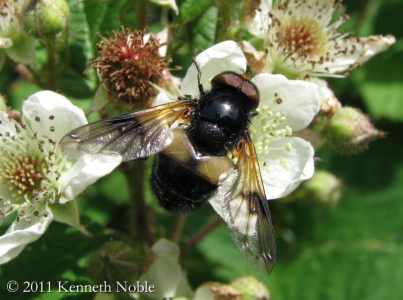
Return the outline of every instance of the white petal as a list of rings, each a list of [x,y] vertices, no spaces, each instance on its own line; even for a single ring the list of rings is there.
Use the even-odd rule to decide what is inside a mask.
[[[193,300],[213,300],[217,299],[212,291],[210,286],[208,283],[204,283],[204,284],[198,287],[195,292],[195,296],[194,296]]]
[[[154,34],[155,38],[159,41],[160,44],[164,44],[158,50],[159,54],[161,57],[165,57],[167,55],[168,41],[169,35],[169,31],[167,26],[165,26],[162,31],[158,32],[159,33]]]
[[[269,16],[269,13],[272,8],[272,1],[270,0],[262,0],[261,2],[258,10],[255,10],[255,14],[254,19],[246,24],[247,30],[253,35],[257,37],[264,38],[271,22],[271,20]]]
[[[158,5],[165,6],[167,6],[171,8],[171,9],[175,11],[176,14],[178,14],[178,8],[176,3],[175,0],[151,0],[149,1]]]
[[[246,68],[246,60],[241,49],[239,47],[235,41],[224,41],[209,48],[198,55],[197,55],[195,59],[201,72],[201,83],[204,89],[207,90],[211,88],[211,80],[214,76],[226,71],[234,72],[240,74],[245,72]],[[194,64],[192,64],[188,70],[187,73],[182,82],[181,90],[184,95],[188,95],[195,97],[199,95],[199,91],[197,78],[198,72]]]
[[[3,134],[6,132],[7,132],[12,136],[16,135],[17,134],[15,126],[15,123],[9,119],[9,117],[7,113],[3,111],[0,111],[0,122],[1,120],[0,126],[1,124],[0,131],[1,129],[0,133]]]
[[[113,171],[120,163],[121,157],[117,155],[83,155],[66,172],[63,172],[58,182],[63,193],[59,203],[64,203],[67,201],[72,200],[79,194],[85,190],[87,186],[91,185],[97,180]]]
[[[272,199],[283,197],[291,193],[302,181],[312,177],[314,170],[314,161],[313,159],[314,151],[310,143],[300,138],[292,137],[278,139],[278,140],[270,142],[270,150],[268,154],[258,154],[259,161],[267,198]]]
[[[7,48],[12,46],[13,44],[11,39],[4,37],[0,37],[0,48]]]
[[[362,53],[361,57],[359,58],[358,63],[361,64],[365,62],[373,56],[387,49],[396,42],[396,40],[394,36],[390,35],[385,36],[381,36],[377,35],[379,36],[371,36],[364,38],[360,38],[359,40],[360,42],[363,46],[364,50]]]
[[[335,112],[341,107],[341,103],[340,102],[337,98],[334,93],[330,88],[327,82],[324,80],[317,78],[311,78],[310,81],[318,85],[321,101],[321,109],[322,113],[329,114],[331,114]]]
[[[293,0],[286,4],[288,9],[281,8],[278,1],[276,7],[275,12],[271,12],[277,14],[277,19],[279,16],[290,15],[297,16],[302,19],[302,18],[311,19],[319,24],[320,27],[325,28],[329,24],[332,19],[333,14],[334,10],[334,0],[304,0],[303,3]]]
[[[178,263],[179,249],[174,243],[164,239],[161,239],[155,243],[151,249],[152,253],[155,258],[148,270],[139,278],[139,282],[146,282],[155,286],[156,287],[155,293],[147,293],[147,296],[156,299],[173,298],[176,294],[177,289],[182,280],[183,275],[180,267]]]
[[[34,131],[42,134],[46,134],[54,140],[58,141],[66,134],[70,131],[82,125],[87,124],[87,121],[83,111],[74,105],[62,95],[49,91],[41,91],[29,96],[27,100],[24,101],[22,110],[24,119],[25,122],[29,123]],[[55,131],[51,132],[50,127],[55,125]],[[35,121],[36,116],[40,118],[40,122]],[[54,120],[49,119],[49,116],[54,116]]]
[[[176,293],[176,290],[181,280],[181,270],[178,264],[166,257],[158,257],[153,263],[149,269],[146,274],[142,275],[139,280],[141,282],[147,282],[159,288],[154,291],[156,292],[148,295],[154,299],[164,299],[169,298],[173,299]]]
[[[152,106],[156,106],[173,102],[170,98],[166,92],[160,91],[156,97],[155,96],[154,105]]]
[[[321,103],[319,93],[319,89],[316,84],[300,80],[290,80],[282,75],[275,75],[267,73],[263,73],[252,78],[252,82],[255,83],[258,88],[260,95],[260,106],[267,105],[272,112],[286,112],[286,120],[280,125],[283,127],[288,126],[292,128],[292,130],[300,130],[308,126],[312,119],[319,111]],[[281,102],[279,105],[274,99],[275,95],[281,98]],[[259,121],[259,115],[252,120],[252,124]]]
[[[329,46],[334,47],[337,52],[331,61],[327,61],[317,66],[319,68],[325,70],[326,73],[334,73],[346,71],[359,65],[365,62],[373,56],[385,50],[395,43],[395,37],[390,35],[385,36],[372,36],[364,38],[352,38],[329,42]],[[341,51],[338,49],[346,49],[345,51]]]
[[[158,50],[160,56],[162,57],[166,56],[167,51],[168,37],[168,27],[164,27],[162,31],[155,33],[148,33],[144,35],[143,40],[144,44],[146,44],[150,39],[150,37],[153,37],[158,40],[161,45]]]
[[[157,255],[158,256],[164,256],[168,257],[173,261],[177,263],[180,255],[180,251],[177,245],[169,240],[162,238],[161,238],[153,245],[151,249],[153,253]]]
[[[88,107],[87,114],[93,113],[91,112],[99,111],[105,107],[110,100],[111,96],[104,84],[100,84],[98,87],[93,100],[90,107],[89,108]]]
[[[31,243],[37,240],[46,230],[51,222],[53,218],[50,211],[47,217],[34,217],[34,220],[38,221],[35,223],[29,223],[25,220],[16,221],[12,224],[4,235],[0,237],[0,264],[6,263],[20,254],[27,244]]]

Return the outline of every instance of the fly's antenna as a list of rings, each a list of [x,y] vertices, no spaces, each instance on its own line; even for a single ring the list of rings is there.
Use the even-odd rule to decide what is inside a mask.
[[[197,76],[198,84],[199,91],[201,95],[205,93],[203,87],[201,83],[201,71],[197,63],[195,58],[192,58],[192,60],[197,70],[198,74]]]

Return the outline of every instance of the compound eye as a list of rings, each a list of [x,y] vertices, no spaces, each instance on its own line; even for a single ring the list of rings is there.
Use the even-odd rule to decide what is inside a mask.
[[[248,97],[248,98],[253,109],[257,108],[259,104],[259,92],[256,86],[251,82],[249,77],[246,74],[240,75],[230,72],[224,72],[217,75],[212,79],[212,83],[221,84],[227,85],[235,88]]]

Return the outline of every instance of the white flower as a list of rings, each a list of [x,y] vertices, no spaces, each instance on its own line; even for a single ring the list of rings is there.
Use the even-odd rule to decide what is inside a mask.
[[[265,58],[268,72],[283,74],[290,78],[297,78],[304,79],[309,76],[333,76],[342,77],[344,72],[355,68],[363,63],[376,54],[386,49],[396,41],[392,35],[382,36],[372,36],[364,38],[353,37],[338,29],[348,18],[343,14],[333,23],[331,19],[340,6],[340,1],[326,0],[303,0],[277,1],[273,4],[271,0],[262,0],[261,10],[256,10],[256,15],[249,25],[249,31],[253,34],[264,38],[267,54]]]
[[[313,155],[314,151],[311,145],[303,139],[291,136],[293,130],[300,130],[308,126],[321,107],[318,88],[314,83],[298,80],[289,80],[283,76],[266,73],[262,73],[251,79],[258,89],[260,94],[260,103],[258,109],[258,115],[253,118],[250,126],[250,130],[256,149],[263,179],[266,195],[268,199],[283,197],[295,189],[301,181],[309,178],[313,175],[314,167]],[[240,74],[246,72],[246,58],[236,43],[232,41],[225,41],[204,51],[195,58],[201,72],[201,83],[206,91],[211,87],[211,79],[216,75],[227,70]],[[182,82],[182,92],[193,97],[199,96],[196,67],[192,64]],[[222,210],[212,203],[218,213]]]
[[[193,293],[189,285],[185,274],[182,270],[178,262],[180,253],[178,246],[172,242],[165,239],[160,239],[152,246],[149,258],[152,262],[150,263],[146,272],[141,275],[139,282],[145,286],[146,282],[149,286],[153,285],[155,287],[155,291],[151,293],[144,293],[149,297],[153,299],[172,299],[175,297],[187,297],[190,299]]]
[[[151,0],[149,1],[155,4],[163,6],[167,6],[174,10],[177,15],[178,13],[178,8],[175,0]]]
[[[1,69],[5,59],[5,53],[11,59],[16,62],[27,64],[32,63],[34,58],[35,40],[22,32],[20,25],[20,14],[25,1],[7,0],[0,2],[0,69]],[[3,47],[4,51],[1,51]]]
[[[4,235],[0,237],[0,263],[5,263],[17,256],[27,244],[37,240],[45,231],[53,219],[63,222],[81,229],[77,212],[76,201],[71,201],[89,185],[110,172],[117,166],[120,162],[108,162],[107,157],[99,156],[84,156],[76,162],[68,161],[60,152],[57,145],[59,140],[69,131],[88,122],[82,110],[72,104],[65,97],[50,91],[42,91],[31,96],[23,102],[22,115],[22,121],[18,122],[13,119],[4,111],[0,111],[0,136],[1,140],[0,153],[0,225],[6,217],[15,219]]]

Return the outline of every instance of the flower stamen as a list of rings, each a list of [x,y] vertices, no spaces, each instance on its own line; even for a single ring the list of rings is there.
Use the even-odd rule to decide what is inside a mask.
[[[34,132],[24,123],[19,123],[9,117],[7,122],[1,121],[0,126],[1,145],[0,148],[0,187],[3,196],[6,196],[7,201],[0,201],[0,216],[5,217],[14,211],[17,211],[18,219],[32,220],[32,215],[35,216],[35,212],[42,211],[46,203],[53,203],[57,192],[55,188],[55,183],[58,179],[60,173],[55,168],[55,158],[53,149],[55,145],[51,139],[47,138],[43,140],[38,138],[38,134]],[[41,118],[37,117],[33,119],[39,123]],[[9,129],[13,129],[17,134],[12,133]]]
[[[286,121],[286,112],[273,112],[268,105],[263,105],[257,109],[258,115],[254,118],[256,118],[256,122],[254,121],[250,128],[251,135],[254,141],[255,147],[258,154],[262,153],[267,154],[269,151],[269,146],[270,142],[276,139],[292,135],[292,129],[288,126],[282,127],[281,124]],[[269,103],[281,104],[283,102],[278,100],[282,98],[280,98],[276,93],[272,101],[269,101]]]
[[[122,31],[112,31],[108,38],[102,37],[102,41],[97,46],[99,56],[91,61],[90,66],[96,69],[101,80],[105,87],[111,92],[115,93],[119,99],[131,105],[138,105],[141,100],[146,106],[149,106],[153,98],[157,93],[152,84],[158,85],[162,84],[164,72],[166,72],[170,57],[161,57],[158,49],[164,45],[152,36],[147,37],[145,31],[137,30],[132,32],[128,29],[123,28]]]

